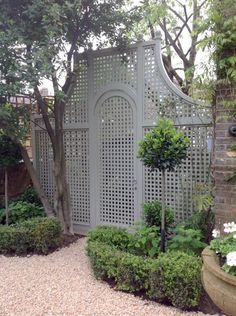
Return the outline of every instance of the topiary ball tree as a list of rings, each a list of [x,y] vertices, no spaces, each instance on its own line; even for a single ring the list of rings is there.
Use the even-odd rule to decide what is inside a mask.
[[[187,156],[187,151],[190,141],[188,137],[181,131],[175,128],[172,121],[163,118],[157,121],[157,126],[145,135],[144,139],[139,142],[139,146],[138,157],[142,161],[144,165],[150,168],[151,172],[158,170],[161,172],[162,184],[162,201],[161,224],[161,251],[164,252],[165,250],[165,175],[166,171],[174,171],[176,167],[180,165]]]

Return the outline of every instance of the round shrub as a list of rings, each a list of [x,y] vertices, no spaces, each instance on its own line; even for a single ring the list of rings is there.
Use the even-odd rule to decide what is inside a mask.
[[[148,294],[150,298],[160,300],[167,299],[176,307],[184,309],[197,306],[199,302],[202,290],[201,279],[201,265],[202,267],[201,258],[181,252],[175,252],[171,251],[160,255],[156,261],[154,261],[151,269],[149,281],[149,289]]]
[[[161,211],[162,207],[161,203],[157,200],[155,200],[153,201],[144,203],[143,208],[143,219],[146,225],[150,227],[153,226],[161,227]],[[174,220],[174,213],[172,209],[166,206],[165,209],[165,225],[166,229],[173,224]]]
[[[51,251],[57,249],[61,245],[62,239],[62,229],[59,222],[56,218],[42,218],[34,218],[20,223],[20,227],[22,227],[28,230],[30,234],[31,238],[31,246],[33,251],[38,253],[47,254]]]
[[[125,250],[127,249],[130,238],[130,234],[124,229],[111,226],[100,225],[93,229],[89,231],[88,236],[89,240],[92,241],[98,241],[112,246],[120,250]]]
[[[28,230],[22,227],[17,227],[0,225],[0,252],[1,254],[14,253],[18,254],[25,253],[30,249],[31,238],[30,237]]]

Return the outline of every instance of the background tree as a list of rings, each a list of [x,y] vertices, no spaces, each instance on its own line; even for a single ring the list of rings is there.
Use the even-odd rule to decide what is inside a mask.
[[[50,217],[54,216],[54,212],[44,191],[41,185],[36,171],[34,168],[27,151],[24,145],[26,139],[29,134],[29,127],[30,123],[29,114],[29,110],[28,106],[14,107],[13,105],[9,104],[0,103],[0,134],[4,134],[8,136],[12,143],[16,144],[20,151],[21,155],[21,159],[23,159],[28,171],[32,181],[34,187],[39,197],[44,208],[45,213]]]
[[[63,117],[65,108],[69,95],[72,83],[74,83],[76,72],[80,70],[73,66],[74,54],[83,49],[88,49],[92,41],[97,40],[101,45],[104,41],[114,45],[125,42],[125,35],[131,28],[138,16],[137,11],[124,8],[125,0],[90,0],[53,0],[49,1],[45,0],[2,0],[0,16],[0,68],[2,79],[0,90],[2,95],[7,95],[25,90],[33,91],[32,95],[37,101],[52,145],[54,164],[54,174],[56,191],[55,202],[55,211],[63,227],[65,233],[72,232],[71,213],[69,189],[66,179],[66,170],[63,137]],[[44,78],[51,80],[54,92],[54,101],[49,104],[40,96],[39,88],[41,83]]]
[[[10,138],[3,134],[0,134],[0,167],[4,169],[5,171],[5,177],[4,181],[5,185],[5,205],[6,221],[6,225],[10,224],[9,223],[8,199],[8,174],[9,168],[18,164],[22,158],[19,146],[10,139]]]
[[[162,201],[161,224],[161,251],[164,252],[165,250],[165,202],[166,198],[165,187],[165,175],[166,171],[174,171],[176,167],[180,165],[187,156],[187,149],[190,141],[186,135],[181,131],[176,129],[171,121],[166,119],[161,119],[157,122],[157,126],[145,135],[144,139],[140,141],[139,146],[138,158],[143,162],[143,164],[149,168],[151,172],[157,170],[161,171],[162,189]]]
[[[140,26],[148,31],[154,39],[156,30],[161,29],[163,34],[163,38],[164,44],[162,48],[162,57],[167,72],[171,80],[179,85],[182,91],[187,94],[190,94],[191,87],[195,75],[197,54],[199,50],[198,45],[204,37],[205,23],[203,23],[207,5],[207,0],[194,0],[190,1],[186,0],[181,1],[177,0],[165,1],[167,0],[144,0],[142,5],[143,11],[143,24],[139,24],[138,31],[140,31]]]

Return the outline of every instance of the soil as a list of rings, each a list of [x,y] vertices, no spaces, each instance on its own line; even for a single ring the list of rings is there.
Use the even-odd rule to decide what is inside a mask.
[[[60,248],[68,247],[71,244],[77,241],[78,239],[86,237],[84,235],[76,234],[73,235],[63,235],[62,240],[61,246]]]

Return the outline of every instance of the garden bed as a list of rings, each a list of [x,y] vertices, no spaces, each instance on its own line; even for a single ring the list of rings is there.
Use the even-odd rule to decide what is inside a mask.
[[[139,255],[140,251],[140,247],[134,248],[133,235],[122,229],[111,227],[98,227],[90,232],[89,235],[87,250],[94,273],[97,278],[105,280],[109,279],[115,282],[116,289],[138,294],[142,293],[151,300],[155,300],[159,302],[171,303],[173,306],[184,309],[190,309],[198,306],[202,294],[201,277],[201,259],[195,255],[188,254],[178,251],[173,251],[162,254],[157,254],[154,258],[147,255]]]

